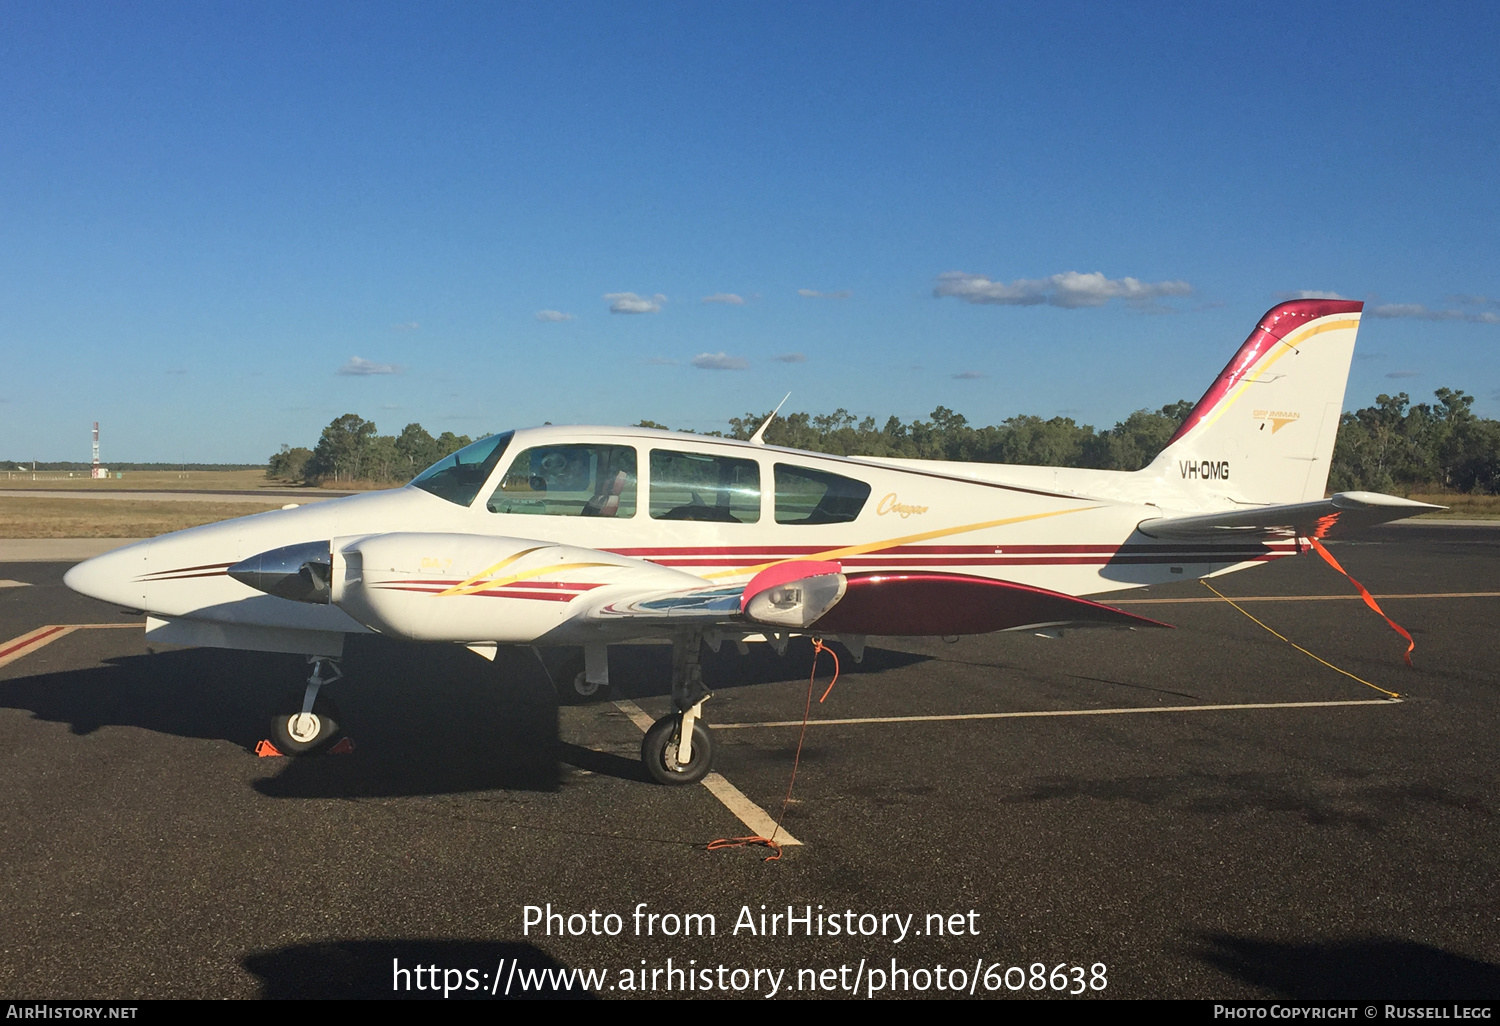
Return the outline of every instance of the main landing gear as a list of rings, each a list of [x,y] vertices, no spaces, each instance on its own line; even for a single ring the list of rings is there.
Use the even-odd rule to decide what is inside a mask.
[[[545,659],[542,664],[557,691],[559,701],[563,704],[586,704],[606,700],[611,692],[608,671],[607,645],[602,644],[591,644],[569,653],[556,671],[547,668]]]
[[[642,760],[648,773],[657,783],[672,785],[700,782],[711,770],[714,751],[712,736],[706,724],[700,722],[702,706],[712,695],[703,685],[699,656],[703,634],[696,632],[673,642],[672,696],[674,712],[660,719],[650,728],[642,742]]]
[[[299,710],[273,717],[271,726],[273,743],[280,752],[287,755],[306,755],[320,751],[332,744],[338,735],[340,713],[330,697],[320,694],[320,689],[325,685],[341,679],[343,675],[334,659],[310,655],[307,660],[313,666]],[[332,675],[324,676],[325,670]]]

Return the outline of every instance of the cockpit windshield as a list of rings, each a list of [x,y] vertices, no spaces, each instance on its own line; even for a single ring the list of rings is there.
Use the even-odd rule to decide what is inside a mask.
[[[410,485],[427,491],[439,497],[462,506],[470,506],[508,446],[515,432],[506,432],[481,439],[441,459],[411,481]]]

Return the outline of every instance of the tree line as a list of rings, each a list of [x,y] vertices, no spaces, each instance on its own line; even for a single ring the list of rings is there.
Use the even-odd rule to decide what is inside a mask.
[[[434,462],[474,441],[468,436],[445,432],[435,438],[418,423],[410,423],[397,435],[378,435],[376,424],[351,413],[338,417],[327,426],[313,449],[285,445],[268,460],[266,477],[272,479],[309,484],[404,483]]]
[[[1182,399],[1155,410],[1137,410],[1111,428],[1099,430],[1066,417],[1013,416],[999,424],[975,427],[963,416],[941,405],[925,420],[858,418],[843,409],[819,416],[803,412],[778,415],[765,432],[768,444],[838,455],[881,456],[1134,471],[1149,465],[1190,413],[1194,403]],[[1436,490],[1500,494],[1500,422],[1473,414],[1473,397],[1461,391],[1439,388],[1434,403],[1413,403],[1406,393],[1378,396],[1375,405],[1342,415],[1329,480],[1330,490],[1366,490],[1405,493]],[[408,424],[398,436],[378,436],[375,423],[347,413],[327,426],[314,449],[284,447],[270,459],[267,477],[311,484],[400,483],[472,440],[447,431],[435,438],[417,423]],[[769,411],[729,419],[729,430],[708,432],[712,436],[748,439],[769,415]],[[667,428],[664,424],[642,419],[636,427]]]

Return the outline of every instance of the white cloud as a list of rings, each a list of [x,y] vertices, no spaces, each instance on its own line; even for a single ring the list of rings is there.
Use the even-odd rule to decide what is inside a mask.
[[[1320,290],[1297,290],[1275,294],[1277,298],[1283,300],[1315,299],[1347,300],[1351,298],[1332,291]]]
[[[418,322],[413,321],[393,325],[391,330],[400,331],[412,331],[419,330],[420,326]]]
[[[396,365],[370,361],[357,356],[353,356],[337,370],[337,375],[357,376],[390,375],[400,373],[401,368]]]
[[[740,357],[732,357],[723,352],[715,354],[703,353],[693,358],[691,362],[693,366],[701,369],[718,370],[742,370],[748,368],[749,364],[748,360]]]
[[[745,299],[739,295],[730,293],[716,293],[712,295],[703,297],[701,302],[706,304],[744,305]]]
[[[1370,311],[1376,318],[1404,318],[1437,321],[1462,321],[1474,323],[1500,323],[1500,314],[1494,311],[1472,312],[1457,310],[1441,310],[1431,309],[1421,304],[1384,304],[1375,307]]]
[[[981,372],[972,370],[968,370],[951,375],[956,380],[976,380],[986,378],[985,374]]]
[[[575,315],[555,310],[548,309],[536,312],[535,316],[538,321],[545,322],[563,322],[575,319]]]
[[[975,304],[1018,305],[1049,305],[1064,308],[1099,307],[1118,297],[1137,307],[1148,307],[1159,297],[1189,295],[1193,290],[1188,283],[1178,280],[1149,283],[1134,278],[1108,279],[1101,272],[1083,273],[1068,271],[1038,279],[1020,279],[1008,284],[965,272],[949,272],[939,275],[933,294],[937,297],[951,297]]]
[[[808,359],[805,355],[799,352],[793,352],[778,355],[771,358],[775,361],[790,364],[795,363],[804,363]]]
[[[803,288],[797,290],[799,296],[806,298],[829,299],[834,299],[839,300],[851,298],[853,294],[851,290],[830,291],[826,292],[817,290]]]
[[[659,293],[649,299],[631,292],[604,294],[603,299],[610,302],[610,312],[620,314],[650,314],[659,312],[668,298]]]
[[[1389,379],[1396,379],[1413,378],[1421,376],[1421,372],[1410,370],[1399,370],[1386,373],[1385,377]]]

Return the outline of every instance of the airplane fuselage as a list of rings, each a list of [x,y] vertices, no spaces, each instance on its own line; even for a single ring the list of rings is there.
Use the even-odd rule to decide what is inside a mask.
[[[520,539],[594,550],[673,569],[711,583],[742,584],[766,567],[787,560],[835,560],[848,572],[936,572],[999,580],[1080,596],[1224,572],[1296,553],[1295,540],[1168,541],[1146,536],[1136,526],[1164,512],[1151,505],[1003,481],[1006,468],[983,464],[984,480],[959,476],[953,464],[896,465],[646,429],[551,426],[513,432],[465,502],[413,485],[250,516],[173,533],[123,548],[80,565],[68,580],[78,590],[148,613],[155,620],[227,625],[219,643],[235,647],[299,649],[296,635],[262,635],[262,644],[245,644],[246,628],[333,635],[370,630],[337,605],[300,602],[259,592],[228,575],[228,568],[255,554],[303,542],[331,541],[336,549],[352,540],[397,532]],[[538,582],[494,594],[501,642],[536,641],[568,619],[567,605],[585,592],[548,590]],[[447,576],[441,545],[420,560],[432,593],[447,592],[463,578]],[[628,487],[601,502],[606,464],[630,467]],[[1039,468],[1015,468],[1021,480],[1036,479]]]

